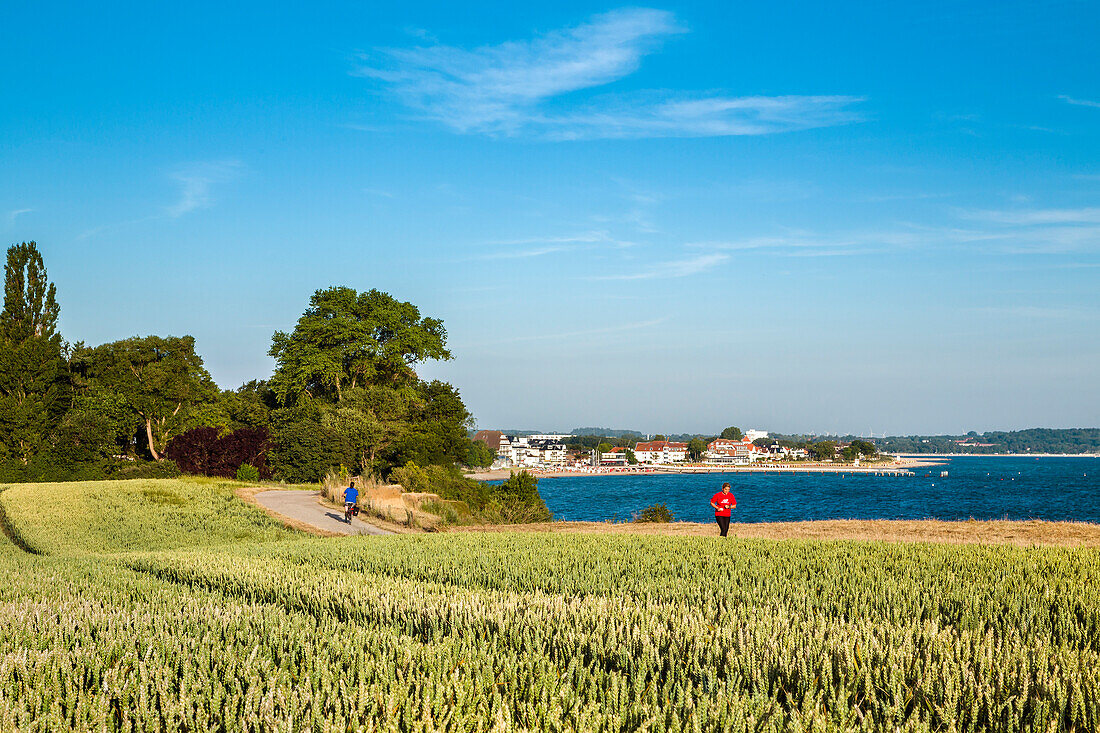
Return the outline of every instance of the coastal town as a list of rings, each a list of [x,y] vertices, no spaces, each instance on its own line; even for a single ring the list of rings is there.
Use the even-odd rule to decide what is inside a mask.
[[[750,429],[738,438],[718,437],[706,442],[679,442],[662,439],[637,441],[630,445],[612,446],[608,444],[589,449],[570,445],[568,441],[576,436],[565,434],[541,434],[519,435],[493,430],[478,431],[472,438],[489,447],[496,457],[492,469],[507,469],[520,468],[554,470],[570,469],[667,467],[672,466],[731,467],[806,461],[811,457],[805,448],[785,446],[774,440],[765,431]],[[849,443],[835,443],[834,450],[838,458]]]

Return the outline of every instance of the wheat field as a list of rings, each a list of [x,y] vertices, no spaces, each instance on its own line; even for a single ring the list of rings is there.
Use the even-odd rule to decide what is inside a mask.
[[[0,547],[0,725],[4,730],[757,731],[864,730],[1098,730],[1100,712],[1100,551],[1090,549],[825,541],[567,534],[459,533],[335,539],[308,537],[281,529],[243,503],[213,519],[209,509],[233,494],[231,485],[89,486],[99,499],[116,494],[114,524],[126,528],[121,542],[109,524],[82,514],[40,519],[49,506],[28,486],[0,492],[7,530],[19,539]]]

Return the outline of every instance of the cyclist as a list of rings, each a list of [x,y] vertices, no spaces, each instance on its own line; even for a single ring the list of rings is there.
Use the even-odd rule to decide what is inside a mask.
[[[351,481],[349,487],[344,490],[345,512],[345,521],[350,524],[354,508],[357,502],[358,494],[354,481]]]

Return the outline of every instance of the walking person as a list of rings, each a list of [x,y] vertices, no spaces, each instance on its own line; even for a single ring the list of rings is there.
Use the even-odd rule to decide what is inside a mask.
[[[711,504],[715,511],[715,519],[719,526],[721,537],[727,537],[731,517],[731,512],[732,508],[736,508],[736,499],[730,490],[731,486],[729,482],[725,482],[722,486],[721,491],[712,496]]]

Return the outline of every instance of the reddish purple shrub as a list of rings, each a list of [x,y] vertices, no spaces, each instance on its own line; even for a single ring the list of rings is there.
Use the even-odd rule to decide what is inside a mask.
[[[219,437],[217,428],[196,428],[175,437],[168,444],[165,455],[176,463],[184,473],[231,478],[235,478],[238,467],[244,463],[256,467],[262,479],[270,478],[270,471],[266,463],[266,456],[270,441],[266,428],[242,428]]]

